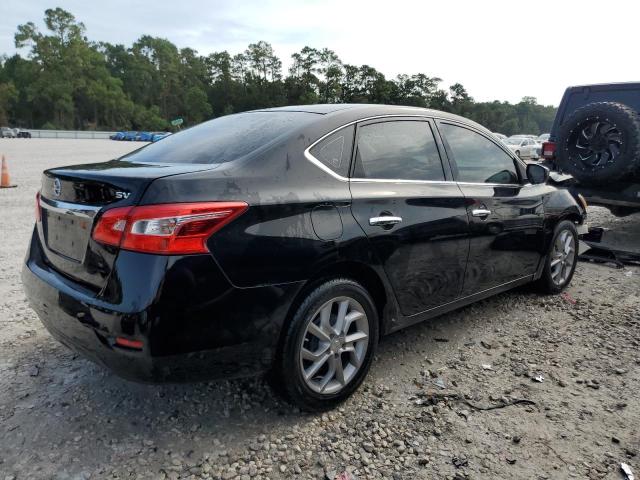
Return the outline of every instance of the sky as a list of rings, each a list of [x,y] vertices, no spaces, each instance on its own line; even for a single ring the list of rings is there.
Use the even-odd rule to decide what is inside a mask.
[[[557,105],[565,88],[570,85],[640,80],[640,66],[636,60],[637,30],[640,2],[610,1],[604,11],[602,1],[578,0],[449,0],[443,1],[379,0],[250,0],[236,1],[204,0],[104,1],[23,0],[0,2],[0,54],[13,55],[16,51],[13,40],[17,25],[32,21],[43,30],[44,9],[60,6],[69,11],[86,25],[88,39],[130,45],[143,34],[167,38],[179,47],[192,47],[202,54],[225,50],[233,54],[243,51],[248,44],[263,40],[271,43],[286,68],[290,65],[290,55],[306,46],[333,49],[344,63],[373,66],[390,79],[401,73],[422,73],[443,79],[442,88],[459,81],[477,101],[505,100],[516,103],[524,96],[535,96],[541,104]]]

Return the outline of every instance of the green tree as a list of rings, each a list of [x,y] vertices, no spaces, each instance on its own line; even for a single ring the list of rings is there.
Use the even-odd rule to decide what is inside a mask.
[[[94,45],[90,44],[84,36],[85,28],[81,22],[77,22],[72,14],[60,8],[45,10],[45,24],[50,32],[50,35],[43,34],[30,22],[24,25],[19,26],[15,38],[16,47],[31,47],[30,57],[34,68],[32,72],[35,78],[26,86],[27,100],[53,113],[47,120],[60,128],[95,128],[101,124],[107,124],[115,118],[122,116],[112,110],[127,103],[120,82],[112,77],[101,54]]]
[[[187,92],[185,98],[185,116],[189,123],[193,124],[201,122],[209,117],[212,112],[212,108],[208,101],[206,93],[200,88],[196,86],[192,86]]]
[[[8,82],[4,83],[0,83],[0,126],[4,126],[9,124],[9,114],[12,106],[18,99],[18,92],[13,82]]]
[[[85,25],[67,11],[56,8],[45,10],[45,29],[42,33],[32,21],[19,25],[15,37],[16,47],[28,49],[28,56],[0,56],[0,122],[30,127],[93,129],[166,129],[171,118],[182,117],[189,126],[214,116],[253,109],[293,104],[352,102],[357,103],[386,103],[434,108],[466,116],[494,130],[505,134],[549,132],[555,113],[555,107],[539,105],[534,97],[525,97],[516,104],[505,102],[476,102],[461,83],[455,83],[448,88],[440,88],[441,78],[423,73],[401,74],[390,80],[372,66],[344,64],[335,51],[307,46],[292,55],[289,71],[283,76],[281,60],[267,41],[251,42],[243,52],[215,52],[205,56],[190,48],[179,49],[167,39],[143,35],[130,46],[87,40]]]

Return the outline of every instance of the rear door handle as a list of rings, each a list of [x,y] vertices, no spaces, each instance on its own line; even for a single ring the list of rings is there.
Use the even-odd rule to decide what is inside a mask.
[[[472,216],[477,217],[486,217],[490,215],[491,213],[491,211],[487,209],[473,209],[472,212]]]
[[[402,222],[402,218],[397,216],[380,216],[378,217],[371,217],[369,220],[369,224],[372,226],[391,226]]]

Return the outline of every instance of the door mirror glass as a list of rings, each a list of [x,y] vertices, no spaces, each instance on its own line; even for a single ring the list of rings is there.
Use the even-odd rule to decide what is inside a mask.
[[[549,177],[549,169],[541,165],[537,164],[528,164],[526,168],[526,172],[528,180],[533,184],[542,184],[546,183]]]

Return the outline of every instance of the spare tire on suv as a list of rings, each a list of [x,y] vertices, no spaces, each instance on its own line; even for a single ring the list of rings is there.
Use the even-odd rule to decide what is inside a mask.
[[[634,110],[623,104],[614,102],[598,102],[586,105],[574,111],[566,120],[560,128],[557,140],[557,155],[559,167],[582,183],[589,184],[602,184],[606,182],[628,179],[640,172],[640,116]]]

